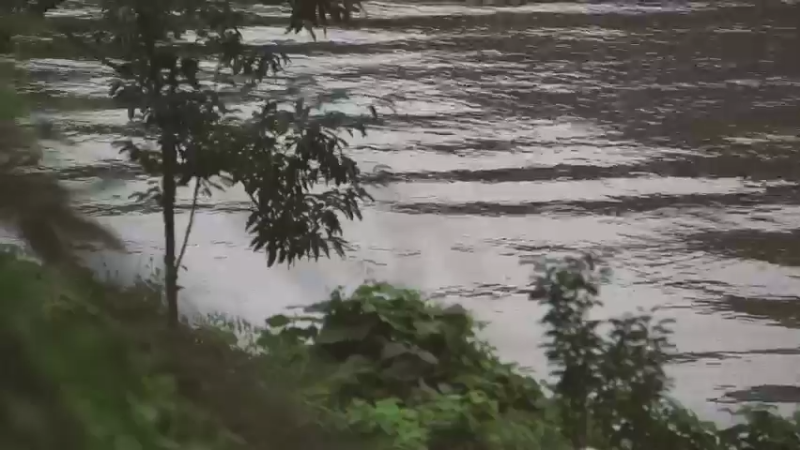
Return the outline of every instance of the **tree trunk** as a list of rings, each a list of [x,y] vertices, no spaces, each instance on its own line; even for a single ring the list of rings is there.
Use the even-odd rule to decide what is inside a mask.
[[[175,218],[177,151],[172,125],[167,118],[161,115],[165,113],[163,101],[162,90],[164,84],[158,58],[156,54],[156,38],[151,27],[154,22],[152,15],[153,11],[144,8],[147,2],[138,2],[136,7],[137,23],[143,39],[149,66],[149,78],[148,82],[150,89],[149,107],[155,115],[161,136],[159,140],[162,154],[162,195],[161,199],[165,238],[164,266],[165,276],[165,292],[168,311],[167,321],[170,328],[177,328],[179,321],[178,294],[178,270],[176,262]]]
[[[165,142],[162,148],[163,157],[162,193],[164,230],[165,234],[165,251],[164,255],[166,300],[168,309],[168,325],[172,328],[177,328],[179,321],[178,296],[178,269],[176,265],[175,211],[176,193],[175,170],[177,156],[174,142]]]

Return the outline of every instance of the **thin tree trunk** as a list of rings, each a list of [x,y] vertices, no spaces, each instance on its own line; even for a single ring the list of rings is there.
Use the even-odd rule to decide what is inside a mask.
[[[163,154],[163,174],[162,178],[163,200],[163,215],[165,238],[165,252],[164,256],[165,270],[165,285],[168,310],[168,325],[173,328],[177,328],[179,321],[178,296],[178,269],[176,265],[175,211],[176,193],[176,184],[174,176],[176,159],[176,150],[173,142],[165,142],[162,148]]]
[[[161,135],[160,144],[162,155],[162,211],[164,224],[165,244],[164,260],[165,282],[165,292],[168,312],[167,323],[170,328],[175,329],[179,323],[178,292],[178,269],[176,265],[175,209],[176,197],[176,183],[175,179],[177,163],[177,149],[171,126],[163,121],[162,77],[158,59],[156,55],[156,39],[151,33],[152,19],[150,15],[153,11],[145,10],[140,2],[136,9],[138,25],[142,33],[150,69],[149,80],[151,88],[150,108],[154,108]]]

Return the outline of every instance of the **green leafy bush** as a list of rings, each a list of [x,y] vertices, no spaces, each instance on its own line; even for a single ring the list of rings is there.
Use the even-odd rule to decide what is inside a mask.
[[[208,419],[177,394],[174,378],[152,371],[154,361],[145,353],[132,351],[129,341],[113,319],[91,302],[92,298],[82,298],[78,293],[91,295],[94,290],[76,290],[74,285],[35,263],[6,252],[0,254],[0,304],[4,313],[0,316],[0,341],[5,350],[0,388],[0,447],[11,449],[113,449],[124,450],[147,449],[169,449],[179,447],[208,448],[231,448],[220,443],[226,439],[218,427],[208,427]]]
[[[344,298],[341,291],[335,291],[330,300],[305,309],[308,315],[298,318],[290,318],[284,315],[272,317],[268,323],[274,327],[283,326],[277,333],[266,332],[261,336],[264,343],[276,337],[282,340],[292,338],[311,343],[315,355],[351,368],[350,376],[339,388],[347,398],[379,399],[394,396],[407,398],[433,391],[445,393],[464,393],[476,390],[491,392],[491,397],[497,399],[500,409],[515,408],[530,411],[538,411],[536,402],[541,396],[538,384],[531,379],[517,374],[514,365],[501,363],[490,346],[476,337],[477,323],[461,306],[443,307],[422,299],[419,293],[378,283],[361,286],[348,298]]]
[[[779,449],[800,448],[798,420],[785,418],[764,409],[747,411],[745,423],[721,430],[712,423],[703,421],[669,397],[671,382],[664,369],[671,352],[669,321],[656,321],[651,314],[628,315],[602,322],[590,318],[591,309],[601,305],[598,288],[610,275],[594,258],[584,257],[542,264],[532,297],[548,309],[542,321],[546,331],[546,350],[556,379],[551,396],[545,397],[538,383],[511,364],[501,363],[493,349],[475,335],[481,326],[460,306],[447,307],[422,299],[419,293],[380,283],[363,285],[347,298],[340,289],[329,300],[306,308],[301,316],[276,315],[268,320],[268,328],[261,331],[258,342],[264,349],[293,348],[298,360],[322,360],[336,368],[307,398],[325,408],[332,422],[371,437],[380,437],[386,446],[402,449],[529,449],[594,448],[604,450],[649,449],[715,450],[730,449]]]
[[[438,448],[512,448],[534,448],[546,431],[531,425],[522,428],[519,423],[546,424],[544,398],[538,382],[520,372],[515,365],[501,362],[492,347],[475,335],[480,325],[459,305],[447,307],[422,299],[419,293],[381,283],[362,285],[348,298],[339,290],[334,292],[330,300],[307,307],[303,316],[277,315],[268,320],[269,328],[263,331],[259,342],[267,348],[289,344],[307,348],[310,354],[340,368],[328,381],[323,395],[315,397],[334,413],[343,416],[341,422],[366,434],[387,436],[396,448],[411,449]]]
[[[210,333],[206,327],[170,329],[165,323],[159,287],[143,285],[127,290],[99,283],[86,273],[74,271],[64,275],[11,252],[0,252],[0,343],[3,359],[0,375],[0,448],[16,450],[151,450],[183,449],[234,450],[240,449],[325,450],[362,448],[353,437],[321,425],[291,393],[291,383],[280,362],[262,354],[256,357],[229,345],[222,332]],[[267,379],[264,367],[273,368],[274,377]]]
[[[698,417],[669,398],[668,392],[671,382],[664,370],[671,350],[669,321],[654,322],[651,314],[629,315],[607,321],[610,330],[606,335],[600,332],[601,322],[589,318],[590,309],[602,305],[597,297],[599,286],[609,275],[592,256],[542,264],[533,297],[549,309],[542,320],[547,330],[547,355],[558,379],[554,397],[565,434],[575,448],[591,447],[612,450],[638,449],[663,450],[781,449],[800,448],[800,421],[783,417],[763,408],[746,411],[746,422],[720,431],[713,423],[701,421]]]

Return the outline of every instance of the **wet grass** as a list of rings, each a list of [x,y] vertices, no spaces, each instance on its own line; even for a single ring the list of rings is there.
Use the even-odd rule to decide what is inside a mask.
[[[7,319],[0,329],[11,372],[0,378],[0,393],[7,394],[9,389],[28,402],[28,420],[45,428],[48,436],[61,436],[59,446],[17,447],[10,448],[36,448],[91,449],[104,442],[103,432],[110,432],[113,438],[127,437],[145,448],[163,448],[167,439],[187,446],[196,441],[214,448],[311,450],[363,448],[364,439],[322,428],[313,413],[292,396],[299,380],[307,375],[295,367],[291,373],[267,356],[256,358],[231,343],[212,328],[183,324],[177,329],[167,329],[158,285],[142,282],[129,289],[102,282],[78,266],[65,266],[59,271],[4,254],[0,255],[0,301],[7,311],[16,311],[14,325]],[[0,443],[11,437],[41,444],[45,437],[22,427],[14,428],[15,422],[2,421],[4,427]],[[153,425],[133,419],[114,430],[113,421],[131,416],[126,402],[144,408],[159,421]],[[86,387],[94,390],[82,403],[70,395]],[[63,390],[64,396],[46,397],[49,388]],[[69,419],[54,417],[58,410],[71,413]],[[149,432],[164,438],[153,445]],[[24,379],[33,377],[40,383],[35,387]],[[28,322],[42,327],[18,328]],[[18,344],[20,352],[11,354],[10,348]],[[2,396],[4,408],[9,398]]]

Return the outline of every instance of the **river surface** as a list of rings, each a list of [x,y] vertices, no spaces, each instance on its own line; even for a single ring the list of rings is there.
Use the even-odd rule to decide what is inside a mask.
[[[253,42],[284,42],[295,56],[286,79],[271,86],[275,93],[341,93],[337,108],[360,113],[375,99],[393,100],[394,110],[382,108],[384,123],[352,142],[351,153],[368,173],[378,169],[385,184],[372,187],[376,202],[366,207],[364,221],[347,225],[346,232],[354,247],[347,258],[300,263],[295,267],[266,269],[265,258],[248,250],[241,196],[232,191],[202,205],[189,249],[184,296],[200,312],[219,310],[258,322],[288,306],[321,300],[336,285],[354,286],[368,277],[419,288],[446,301],[459,301],[490,322],[485,334],[504,356],[544,374],[547,370],[541,349],[540,307],[525,298],[533,258],[587,250],[605,254],[614,269],[614,282],[603,290],[604,315],[660,306],[662,315],[677,319],[675,340],[682,355],[671,368],[678,398],[704,416],[725,420],[721,409],[737,402],[766,401],[791,409],[800,396],[800,264],[800,156],[800,8],[788,6],[753,7],[714,3],[672,8],[562,4],[532,5],[516,8],[468,8],[458,5],[372,3],[358,30],[330,30],[315,43],[303,35],[283,35],[281,11],[262,8],[263,24],[245,30]],[[107,107],[107,75],[95,64],[52,58],[34,60],[29,67],[34,87],[59,99],[47,112],[71,136],[71,144],[51,144],[46,159],[68,183],[83,191],[83,207],[114,227],[125,239],[133,255],[107,263],[122,274],[142,273],[162,250],[161,219],[157,212],[134,203],[127,196],[145,186],[145,180],[122,161],[109,143],[125,132],[126,112]],[[64,107],[75,98],[84,98],[81,108]]]

